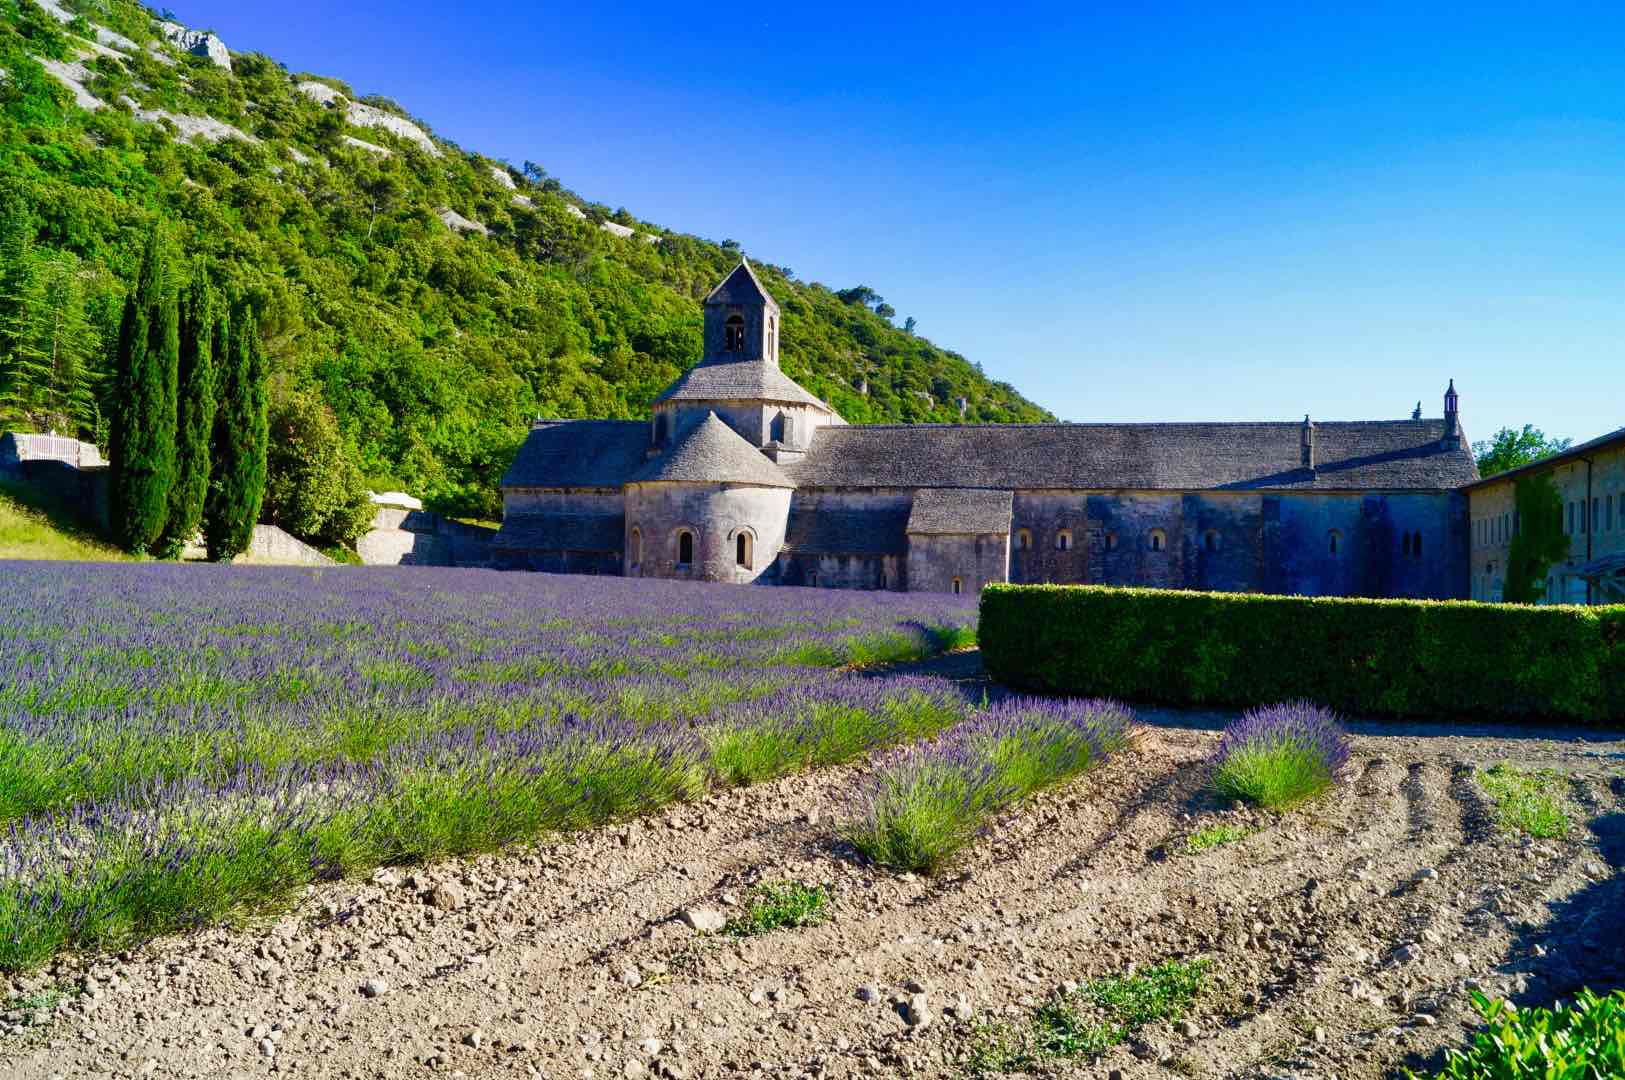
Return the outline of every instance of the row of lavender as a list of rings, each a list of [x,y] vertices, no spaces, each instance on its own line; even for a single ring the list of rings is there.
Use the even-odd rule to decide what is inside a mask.
[[[920,657],[973,638],[974,607],[957,598],[750,589],[462,571],[342,571],[11,563],[0,582],[0,814],[0,968],[31,967],[68,948],[105,948],[283,901],[303,884],[380,865],[473,851],[644,813],[717,784],[750,782],[937,735],[968,712],[952,685],[936,680],[855,676],[849,666]]]

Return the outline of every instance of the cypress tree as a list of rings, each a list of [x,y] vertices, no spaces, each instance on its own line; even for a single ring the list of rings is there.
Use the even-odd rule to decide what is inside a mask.
[[[195,535],[202,520],[211,472],[211,451],[216,411],[216,381],[213,357],[216,326],[213,294],[200,270],[194,277],[180,305],[180,342],[175,481],[170,493],[168,521],[158,548],[163,558],[176,558]]]
[[[174,481],[179,336],[177,300],[168,284],[162,241],[156,226],[149,237],[135,288],[127,298],[121,322],[117,362],[117,385],[113,407],[110,462],[112,519],[115,536],[127,550],[143,554],[160,537],[168,517],[170,491]]]
[[[203,527],[210,560],[226,562],[247,549],[258,517],[265,489],[268,440],[267,379],[266,364],[252,311],[244,304],[233,314],[223,335],[226,342],[219,374],[219,404],[214,425],[212,475],[205,507]]]

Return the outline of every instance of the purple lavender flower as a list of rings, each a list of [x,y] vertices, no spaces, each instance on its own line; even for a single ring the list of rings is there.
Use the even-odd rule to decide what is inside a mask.
[[[1222,795],[1270,808],[1283,808],[1302,801],[1330,788],[1347,762],[1350,750],[1348,736],[1332,711],[1304,700],[1250,710],[1226,728],[1213,758],[1213,784]]]

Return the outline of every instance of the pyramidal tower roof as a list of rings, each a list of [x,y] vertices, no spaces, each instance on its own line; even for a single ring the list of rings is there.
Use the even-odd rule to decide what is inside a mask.
[[[739,264],[705,299],[705,304],[765,304],[777,312],[778,306],[757,277],[747,260],[742,257]]]
[[[646,483],[669,482],[736,483],[765,487],[794,488],[795,484],[773,463],[720,419],[715,412],[709,412],[705,419],[680,438],[672,448],[650,462],[631,478],[631,482]]]

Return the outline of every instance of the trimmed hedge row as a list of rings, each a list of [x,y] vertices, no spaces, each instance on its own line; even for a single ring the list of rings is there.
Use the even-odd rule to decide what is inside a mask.
[[[1400,717],[1549,718],[1594,724],[1625,723],[1625,607],[1536,607],[1468,602],[1299,597],[1092,586],[991,586],[982,591],[979,637],[985,669],[1001,683],[1039,691],[1194,705],[1247,706],[1304,698],[1354,714]]]

